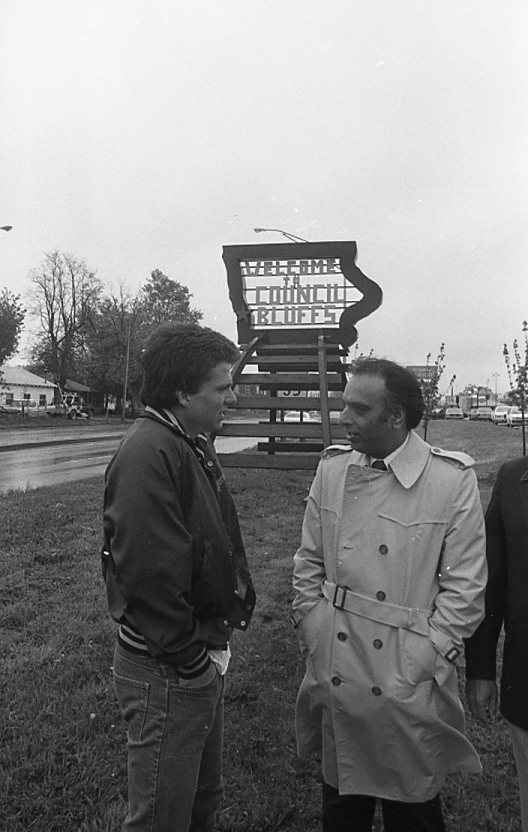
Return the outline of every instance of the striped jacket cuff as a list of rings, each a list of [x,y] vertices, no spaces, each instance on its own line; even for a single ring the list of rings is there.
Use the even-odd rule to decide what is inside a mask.
[[[204,673],[209,668],[211,661],[207,649],[204,647],[198,656],[193,662],[183,665],[177,665],[177,671],[179,676],[184,679],[192,679],[197,677]]]

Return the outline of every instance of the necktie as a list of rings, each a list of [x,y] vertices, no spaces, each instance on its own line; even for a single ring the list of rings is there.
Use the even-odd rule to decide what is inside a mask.
[[[384,460],[380,459],[376,459],[378,460],[375,460],[371,463],[371,467],[377,470],[383,471],[387,471],[388,470]]]

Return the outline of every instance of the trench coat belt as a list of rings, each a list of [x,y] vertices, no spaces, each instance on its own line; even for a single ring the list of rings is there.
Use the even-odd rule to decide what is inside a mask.
[[[425,636],[430,635],[429,620],[433,611],[396,605],[354,592],[347,588],[328,581],[324,581],[322,587],[323,596],[336,608],[392,627],[406,629]]]

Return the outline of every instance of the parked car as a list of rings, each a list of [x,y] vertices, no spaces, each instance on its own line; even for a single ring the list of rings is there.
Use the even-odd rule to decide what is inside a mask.
[[[512,427],[519,426],[523,423],[523,415],[519,406],[511,406],[506,418],[506,423],[508,427]],[[528,414],[525,410],[524,419],[525,425],[528,421]]]
[[[464,414],[460,407],[456,406],[452,406],[445,409],[445,419],[464,419]]]
[[[11,404],[0,404],[0,414],[7,415],[12,415],[21,414],[22,412],[21,408]]]
[[[476,408],[475,419],[485,421],[493,421],[493,408],[490,406],[480,406]]]
[[[315,422],[322,422],[321,411],[309,411],[308,418],[305,414],[305,420]],[[329,419],[331,423],[338,423],[341,412],[341,410],[333,411],[335,410],[329,410]]]
[[[492,420],[495,424],[506,424],[507,420],[507,415],[511,407],[508,405],[499,404],[494,408]]]
[[[301,411],[287,411],[284,415],[284,422],[291,422],[295,423],[317,421],[312,418],[310,412],[306,411],[302,412],[302,420],[301,417]]]
[[[91,419],[94,415],[94,408],[85,402],[83,398],[77,394],[66,394],[58,405],[52,406],[47,410],[48,416],[67,416],[68,419],[75,420],[78,418],[87,419]]]
[[[441,419],[445,418],[445,407],[434,407],[431,412],[431,418],[434,419]]]

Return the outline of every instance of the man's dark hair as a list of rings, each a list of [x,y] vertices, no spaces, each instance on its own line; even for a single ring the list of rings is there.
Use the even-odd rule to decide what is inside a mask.
[[[141,393],[142,404],[158,409],[172,407],[178,403],[177,392],[184,392],[191,394],[196,393],[216,365],[223,362],[233,364],[241,354],[235,344],[223,335],[209,328],[190,323],[168,323],[160,326],[148,337],[143,354],[143,383]]]
[[[406,416],[406,427],[410,430],[416,427],[421,421],[424,410],[424,403],[421,389],[415,375],[404,367],[387,359],[371,357],[357,359],[351,363],[350,368],[351,375],[370,375],[382,377],[385,381],[386,401],[386,406],[389,412],[394,412],[395,408],[399,406],[403,408]]]

